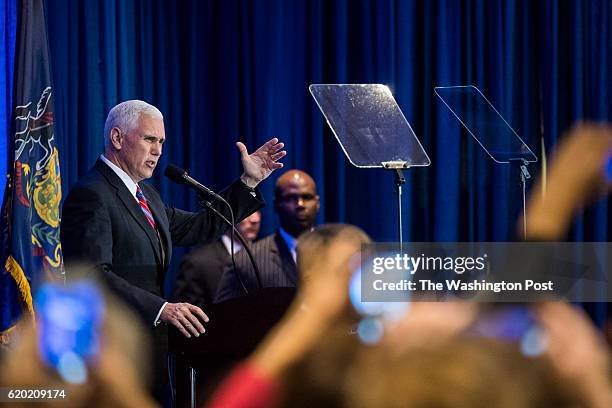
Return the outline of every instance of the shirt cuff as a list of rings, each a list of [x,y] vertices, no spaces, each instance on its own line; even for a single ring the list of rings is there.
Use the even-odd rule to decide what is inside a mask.
[[[155,319],[154,323],[154,327],[158,327],[157,326],[162,323],[161,322],[160,317],[162,312],[168,303],[169,302],[165,302],[161,307]]]
[[[256,197],[257,196],[257,192],[256,187],[250,187],[250,186],[246,184],[241,180],[242,181],[240,181],[243,187],[248,190],[249,193],[252,197]]]

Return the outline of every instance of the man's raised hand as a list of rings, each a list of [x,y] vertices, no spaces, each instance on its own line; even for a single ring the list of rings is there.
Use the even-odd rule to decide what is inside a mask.
[[[241,181],[248,186],[253,188],[266,178],[275,170],[283,167],[283,163],[278,161],[288,153],[282,149],[285,143],[279,142],[278,138],[273,138],[257,149],[253,153],[249,154],[245,145],[241,142],[237,142],[236,145],[240,152],[244,172],[241,177]]]

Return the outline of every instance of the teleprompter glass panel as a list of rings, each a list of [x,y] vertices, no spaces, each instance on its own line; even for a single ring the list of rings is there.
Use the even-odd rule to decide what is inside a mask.
[[[458,86],[438,87],[434,89],[435,93],[494,161],[501,163],[508,163],[513,160],[523,160],[527,162],[537,162],[537,157],[477,87],[469,85],[467,86]]]
[[[309,87],[311,93],[350,162],[357,167],[409,167],[430,165],[430,160],[399,107],[387,86],[379,84],[314,84]]]

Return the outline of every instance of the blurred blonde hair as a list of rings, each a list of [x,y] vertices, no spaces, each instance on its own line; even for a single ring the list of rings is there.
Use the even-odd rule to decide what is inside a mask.
[[[528,358],[521,354],[516,345],[480,338],[458,338],[435,346],[412,347],[399,354],[390,348],[381,345],[373,349],[363,349],[347,373],[344,389],[345,405],[356,408],[397,408],[401,407],[422,408],[428,407],[449,408],[461,407],[470,408],[507,408],[522,407],[526,408],[569,407],[573,405],[569,395],[565,394],[562,384],[547,361],[541,358]]]
[[[330,223],[321,225],[308,232],[301,235],[298,240],[296,249],[297,255],[297,266],[302,278],[307,277],[312,271],[313,267],[320,259],[333,242],[340,241],[347,244],[354,244],[356,248],[360,248],[362,244],[367,244],[372,242],[370,237],[362,230],[354,225],[335,223]]]

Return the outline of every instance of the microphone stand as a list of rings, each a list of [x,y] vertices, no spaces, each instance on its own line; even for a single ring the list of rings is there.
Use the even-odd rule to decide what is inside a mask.
[[[263,286],[262,286],[259,269],[254,259],[250,246],[234,225],[234,223],[229,220],[213,206],[211,202],[205,199],[201,192],[198,196],[200,205],[210,210],[218,216],[222,220],[231,227],[231,252],[232,264],[234,272],[246,296],[249,292],[236,267],[236,266],[233,248],[234,242],[234,237],[238,238],[246,252],[253,267],[257,283],[258,289],[261,290]],[[233,220],[233,211],[228,202],[221,197],[217,196],[214,198],[219,198],[229,207],[232,220]]]

